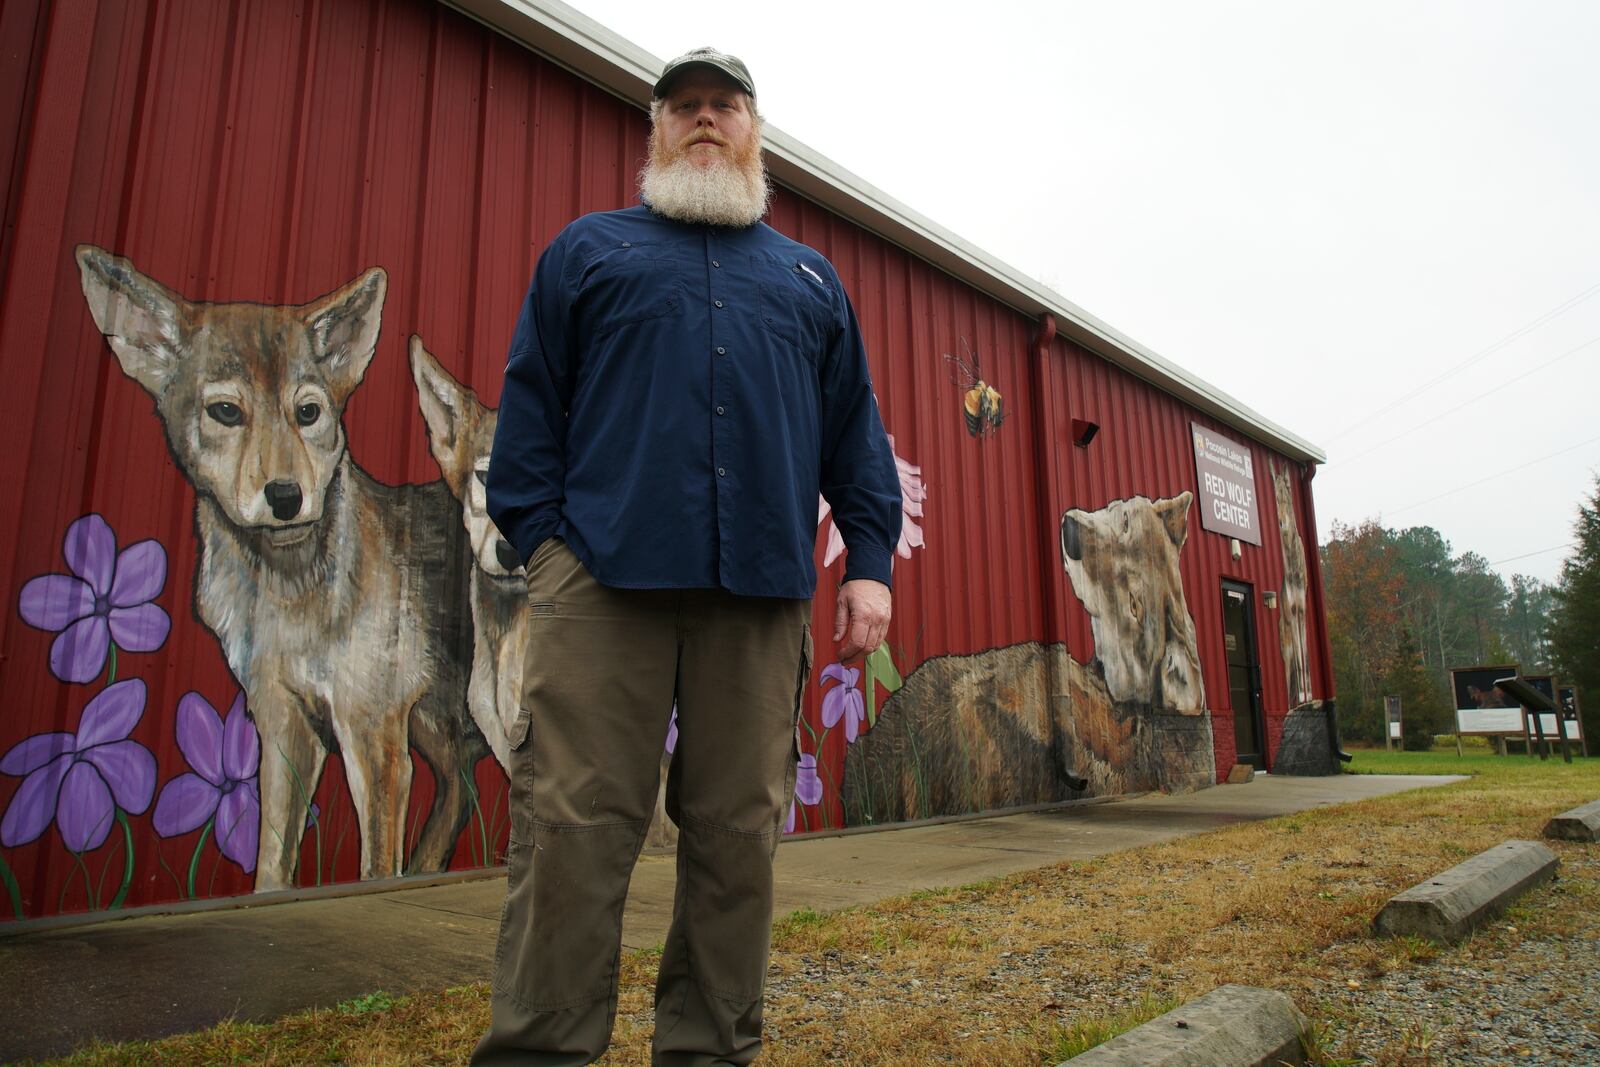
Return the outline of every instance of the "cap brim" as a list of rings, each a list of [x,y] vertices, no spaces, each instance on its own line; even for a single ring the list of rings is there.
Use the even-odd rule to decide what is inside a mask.
[[[664,98],[672,82],[688,70],[698,67],[708,68],[724,76],[749,95],[754,96],[753,86],[735,70],[710,60],[696,59],[669,66],[663,73],[653,87],[653,97]]]

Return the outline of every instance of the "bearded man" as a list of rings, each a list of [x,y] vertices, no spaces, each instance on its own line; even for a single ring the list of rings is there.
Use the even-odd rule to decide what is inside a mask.
[[[474,1053],[474,1063],[559,1065],[592,1063],[608,1045],[615,1016],[623,900],[659,790],[659,765],[675,702],[677,735],[667,779],[667,810],[679,827],[675,908],[657,979],[655,1064],[748,1064],[759,1051],[772,910],[772,861],[795,785],[799,704],[812,665],[811,611],[818,490],[826,497],[849,552],[833,633],[840,661],[876,649],[890,620],[890,562],[902,519],[897,472],[876,405],[859,329],[839,277],[823,256],[762,224],[768,198],[753,83],[743,62],[707,47],[672,60],[654,87],[648,163],[640,177],[641,205],[582,217],[562,231],[541,255],[512,340],[487,485],[488,512],[527,565],[530,637],[520,716],[511,731],[512,819],[507,900],[496,952],[491,1028]]]

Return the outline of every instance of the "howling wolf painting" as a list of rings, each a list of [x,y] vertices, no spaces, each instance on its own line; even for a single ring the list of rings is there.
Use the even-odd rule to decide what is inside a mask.
[[[1284,563],[1284,578],[1280,616],[1280,644],[1285,666],[1289,706],[1293,708],[1311,699],[1307,649],[1307,599],[1308,571],[1304,543],[1295,520],[1293,498],[1295,493],[1289,463],[1268,459],[1274,485],[1278,523]]]

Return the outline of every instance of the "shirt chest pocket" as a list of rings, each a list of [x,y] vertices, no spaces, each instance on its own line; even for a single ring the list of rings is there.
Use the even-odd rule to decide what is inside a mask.
[[[621,328],[681,313],[685,305],[684,295],[673,275],[648,246],[623,245],[597,254],[585,266],[579,282],[576,302],[579,320],[588,323],[593,336],[597,337]]]
[[[758,281],[759,314],[764,327],[793,346],[796,351],[811,363],[816,363],[826,346],[831,333],[833,314],[828,294],[820,284],[800,275],[800,267],[788,271],[772,268],[764,272]]]

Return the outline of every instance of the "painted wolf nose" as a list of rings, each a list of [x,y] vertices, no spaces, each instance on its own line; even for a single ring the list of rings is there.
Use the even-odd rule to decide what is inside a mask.
[[[508,571],[512,571],[521,565],[521,561],[514,547],[504,539],[500,538],[496,540],[495,550],[497,559],[501,566]]]
[[[302,493],[297,484],[291,481],[273,481],[264,486],[264,494],[275,518],[281,521],[286,521],[295,517],[301,509]]]

